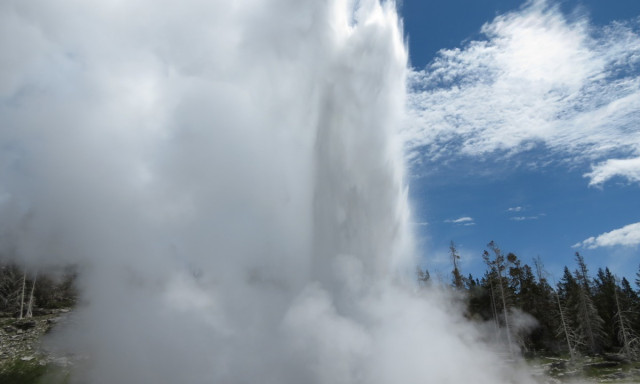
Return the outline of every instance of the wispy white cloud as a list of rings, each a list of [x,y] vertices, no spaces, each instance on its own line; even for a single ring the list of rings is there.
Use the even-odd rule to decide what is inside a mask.
[[[513,217],[510,217],[510,220],[515,221],[521,221],[536,220],[540,217],[538,216],[517,216]]]
[[[515,207],[511,207],[507,209],[507,212],[521,212],[523,209],[523,207],[519,206]]]
[[[445,223],[450,223],[462,225],[466,226],[470,226],[475,225],[474,219],[471,217],[465,216],[467,217],[462,217],[455,219],[451,219],[445,220]]]
[[[409,96],[410,118],[405,134],[412,156],[434,161],[461,155],[476,156],[494,153],[507,156],[543,145],[564,158],[589,162],[600,162],[588,176],[593,184],[601,184],[616,174],[638,182],[638,164],[628,159],[625,167],[607,160],[614,158],[632,158],[640,156],[640,79],[637,72],[640,67],[640,20],[617,22],[603,28],[595,27],[584,17],[570,20],[556,7],[545,1],[531,1],[519,11],[499,16],[480,30],[486,39],[471,42],[461,48],[440,51],[436,60],[423,70],[413,72],[410,78],[411,92]]]
[[[598,237],[591,237],[572,246],[575,248],[581,247],[584,248],[593,249],[601,247],[622,246],[635,246],[640,245],[640,222],[638,222],[624,226],[624,227],[607,232],[597,236]]]
[[[609,159],[592,167],[592,172],[585,174],[585,177],[590,178],[589,186],[597,186],[618,175],[626,177],[629,181],[636,182],[640,182],[640,157],[635,158],[625,159]]]

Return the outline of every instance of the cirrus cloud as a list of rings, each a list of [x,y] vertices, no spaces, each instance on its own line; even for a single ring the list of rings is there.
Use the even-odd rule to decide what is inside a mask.
[[[615,22],[605,27],[596,27],[585,17],[567,18],[557,7],[544,0],[529,1],[520,11],[500,15],[480,29],[485,39],[470,42],[461,48],[441,50],[435,60],[423,70],[415,71],[410,75],[409,118],[405,134],[412,158],[429,162],[446,160],[458,156],[482,156],[493,154],[508,156],[542,146],[569,162],[596,163],[591,173],[584,174],[590,179],[590,185],[600,185],[616,175],[636,182],[640,180],[640,123],[640,48],[639,19],[626,22]]]
[[[474,219],[472,217],[464,216],[466,217],[462,217],[455,219],[449,219],[445,220],[445,223],[449,223],[467,226],[470,226],[475,225]]]

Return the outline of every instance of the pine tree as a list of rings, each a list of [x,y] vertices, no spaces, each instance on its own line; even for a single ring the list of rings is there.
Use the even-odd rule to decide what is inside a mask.
[[[513,356],[512,331],[509,316],[509,310],[510,306],[508,304],[511,295],[508,295],[508,291],[507,282],[504,276],[507,265],[503,253],[494,241],[491,241],[488,245],[493,252],[494,258],[492,259],[489,253],[485,250],[483,254],[483,259],[493,272],[494,278],[491,282],[492,290],[492,298],[498,297],[498,301],[494,299],[494,306],[496,314],[496,320],[498,311],[502,312],[501,316],[504,322],[505,331],[510,352]],[[497,310],[499,306],[501,310]]]
[[[36,273],[32,282],[32,285],[29,297],[28,306],[27,304],[26,318],[31,318],[33,315],[33,308],[35,303],[34,298],[35,289],[37,280],[37,273]]]
[[[625,308],[628,308],[628,315],[631,321],[631,325],[633,330],[636,334],[640,336],[640,297],[632,288],[628,280],[623,277],[620,283],[620,298]]]
[[[578,346],[581,341],[575,326],[575,308],[577,305],[577,292],[579,288],[578,284],[569,270],[565,265],[563,276],[557,287],[556,294],[555,292],[557,302],[558,314],[560,325],[557,330],[557,335],[561,336],[565,339],[572,361],[575,361]]]
[[[14,264],[0,264],[0,311],[17,312],[20,305],[20,297],[23,278],[23,272]]]
[[[618,344],[616,309],[616,303],[615,299],[616,293],[616,280],[614,276],[608,268],[603,269],[599,268],[594,281],[594,286],[593,301],[597,309],[598,314],[603,321],[604,341],[603,339],[605,349],[611,349]]]
[[[457,251],[457,250],[453,241],[450,241],[450,254],[452,261],[453,267],[452,274],[453,278],[452,282],[454,287],[459,290],[464,289],[465,284],[464,283],[464,278],[461,274],[458,267],[458,261],[460,260],[460,256]]]
[[[578,265],[578,269],[574,272],[576,282],[579,288],[576,292],[577,297],[575,322],[582,341],[590,353],[595,354],[600,352],[603,329],[603,320],[599,315],[597,309],[592,300],[591,285],[588,275],[588,270],[582,256],[576,251],[576,261]]]
[[[485,275],[482,280],[482,285],[486,293],[485,298],[487,302],[484,308],[487,309],[490,314],[484,317],[493,321],[496,337],[499,338],[500,332],[500,322],[501,318],[499,314],[499,308],[497,302],[498,301],[496,283],[498,278],[495,270],[491,268],[490,270],[485,272]],[[485,250],[483,257],[488,254]]]
[[[522,288],[522,283],[524,279],[524,271],[520,261],[514,253],[509,252],[506,257],[508,269],[507,272],[507,283],[509,287],[511,292],[513,293],[516,297]]]
[[[417,266],[416,268],[416,272],[418,283],[420,287],[424,287],[428,285],[430,282],[430,275],[429,270],[425,268],[423,271],[421,267]]]
[[[532,269],[529,265],[525,264],[523,266],[516,269],[517,273],[513,271],[509,274],[519,279],[518,285],[519,289],[516,294],[516,306],[532,316],[538,321],[538,325],[529,335],[525,335],[523,340],[526,351],[545,349],[548,350],[556,348],[555,331],[558,326],[557,322],[552,315],[556,310],[556,300],[552,289],[544,277],[538,281],[534,275]]]
[[[637,331],[634,327],[638,320],[637,305],[638,296],[631,288],[627,279],[623,278],[620,283],[620,286],[616,285],[615,297],[616,311],[615,315],[617,336],[621,347],[620,350],[628,359],[636,359],[640,358],[640,338]]]
[[[464,281],[466,286],[466,289],[469,290],[479,285],[479,281],[476,279],[474,279],[473,275],[470,273]]]
[[[467,317],[477,319],[481,321],[487,321],[495,318],[493,315],[493,309],[489,277],[488,278],[489,273],[487,271],[481,280],[475,279],[470,273],[466,280],[468,300],[467,305]]]
[[[558,312],[556,293],[547,280],[547,273],[544,269],[544,266],[539,256],[534,261],[534,265],[536,273],[536,283],[534,293],[531,294],[534,308],[530,313],[539,321],[539,327],[533,332],[531,336],[533,344],[539,349],[554,350],[558,349],[558,342],[562,343],[562,339],[557,341],[556,336],[556,330],[561,326],[559,318],[553,315]]]
[[[625,297],[632,305],[634,307],[639,304],[640,304],[639,300],[640,298],[638,294],[632,289],[630,284],[628,280],[624,277],[621,279],[620,286],[623,297]]]
[[[21,293],[20,306],[19,319],[22,319],[23,317],[23,313],[24,301],[26,285],[26,272],[27,271],[23,272],[23,277]]]

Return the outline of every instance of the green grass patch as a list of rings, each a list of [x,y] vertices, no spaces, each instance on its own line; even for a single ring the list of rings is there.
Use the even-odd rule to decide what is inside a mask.
[[[43,365],[36,361],[29,361],[16,360],[0,367],[0,383],[15,384],[68,384],[70,381],[70,372],[67,370],[54,365]]]

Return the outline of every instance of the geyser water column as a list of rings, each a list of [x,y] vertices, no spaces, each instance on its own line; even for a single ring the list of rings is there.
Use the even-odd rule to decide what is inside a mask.
[[[0,54],[0,228],[2,253],[32,267],[71,262],[79,265],[81,299],[67,328],[57,330],[50,342],[77,355],[73,380],[92,383],[424,383],[497,383],[508,373],[479,341],[479,334],[434,293],[417,293],[402,277],[414,265],[401,148],[397,133],[403,115],[406,54],[394,4],[368,0],[183,1],[178,4],[147,0],[81,2],[13,1],[0,4],[3,50]]]
[[[319,81],[318,116],[315,125],[313,168],[314,175],[312,239],[313,245],[313,264],[311,280],[317,280],[334,288],[336,275],[346,266],[335,264],[344,262],[357,265],[368,278],[386,279],[408,266],[413,272],[413,263],[408,226],[409,213],[405,191],[401,144],[397,139],[404,103],[404,83],[407,58],[393,8],[384,9],[372,2],[357,11],[351,24],[341,16],[343,24],[337,26],[331,54],[325,58],[328,62],[327,71]]]

